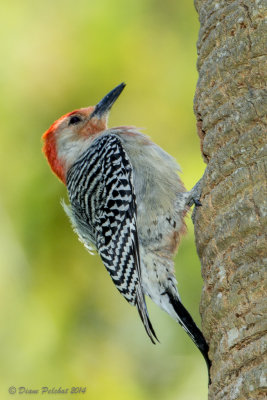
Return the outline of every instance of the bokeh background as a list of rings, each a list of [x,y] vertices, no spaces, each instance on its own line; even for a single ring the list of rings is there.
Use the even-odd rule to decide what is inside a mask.
[[[66,190],[50,171],[41,151],[41,135],[59,116],[73,109],[94,104],[116,85],[125,80],[127,86],[111,113],[110,126],[129,124],[144,128],[144,132],[177,159],[183,170],[182,179],[189,190],[202,175],[204,167],[200,154],[193,110],[193,99],[197,79],[196,62],[196,44],[199,25],[193,1],[159,0],[75,0],[36,1],[32,0],[2,0],[0,16],[1,47],[0,80],[1,89],[0,202],[0,399],[16,398],[148,400],[152,399],[179,400],[205,399],[207,395],[207,377],[205,364],[200,354],[183,330],[170,317],[148,301],[152,321],[161,343],[154,347],[146,335],[135,309],[129,306],[116,290],[98,256],[89,255],[75,236],[60,204],[60,198],[66,198]],[[176,258],[176,268],[181,298],[199,325],[200,321],[198,308],[202,284],[199,261],[196,254],[191,220],[187,217],[189,233],[183,240]],[[86,393],[73,395],[9,395],[8,386],[25,387],[29,390],[39,389],[43,386],[59,388],[86,387]]]

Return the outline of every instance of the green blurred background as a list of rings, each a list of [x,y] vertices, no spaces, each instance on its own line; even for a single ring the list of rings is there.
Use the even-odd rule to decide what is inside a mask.
[[[114,287],[98,256],[89,255],[75,236],[60,204],[60,198],[66,198],[66,190],[51,172],[41,151],[41,135],[59,116],[73,109],[94,104],[116,85],[125,80],[127,86],[111,113],[110,126],[130,124],[140,127],[157,143],[177,159],[183,170],[182,178],[188,190],[201,176],[205,168],[200,154],[193,110],[193,98],[197,79],[196,64],[196,43],[199,25],[193,1],[161,0],[75,0],[58,0],[45,2],[30,0],[2,0],[0,16],[1,46],[0,80],[1,90],[1,132],[0,263],[0,399],[20,398],[140,400],[161,399],[205,399],[207,395],[207,377],[205,364],[199,352],[181,328],[170,317],[148,301],[152,322],[162,344],[153,347],[146,335],[135,309],[127,304]],[[191,220],[187,217],[189,233],[182,241],[176,260],[176,268],[180,294],[184,303],[199,325],[200,321],[198,308],[202,285],[199,262],[196,254]],[[77,395],[8,395],[8,386],[37,389],[43,386],[69,388],[76,386],[86,387],[86,393]]]

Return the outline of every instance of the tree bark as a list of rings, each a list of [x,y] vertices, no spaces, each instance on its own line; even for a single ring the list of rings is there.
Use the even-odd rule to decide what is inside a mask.
[[[202,207],[198,207],[195,219],[195,230],[197,250],[201,261],[204,286],[200,309],[203,322],[203,331],[210,347],[210,357],[212,362],[211,377],[212,383],[209,389],[209,400],[230,399],[267,399],[266,360],[267,331],[266,316],[266,291],[267,237],[266,233],[267,209],[266,173],[267,169],[267,142],[266,125],[267,95],[266,91],[267,73],[266,53],[267,33],[264,18],[266,14],[266,0],[195,0],[195,5],[199,14],[200,26],[198,45],[198,63],[199,77],[195,98],[195,111],[202,153],[207,165],[203,180]]]

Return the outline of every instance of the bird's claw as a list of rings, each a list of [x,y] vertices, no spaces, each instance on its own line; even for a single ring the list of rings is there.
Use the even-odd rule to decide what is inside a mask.
[[[195,206],[197,207],[202,206],[202,204],[199,199],[195,198],[192,199]]]
[[[202,206],[200,200],[202,189],[202,179],[200,179],[192,189],[188,192],[188,196],[187,205],[191,207],[192,206],[194,205],[198,207],[198,206]]]
[[[202,204],[200,201],[200,199],[202,191],[202,179],[200,179],[197,183],[191,190],[188,197],[187,204],[190,207],[194,205],[195,205],[195,207],[192,214],[192,219],[193,223],[195,222],[196,208],[202,206]]]

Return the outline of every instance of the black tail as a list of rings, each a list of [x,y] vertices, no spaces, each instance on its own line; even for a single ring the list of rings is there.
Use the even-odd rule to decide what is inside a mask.
[[[202,333],[196,325],[193,320],[190,314],[179,300],[180,299],[174,297],[170,292],[167,292],[170,302],[174,309],[177,314],[179,323],[185,330],[191,338],[198,348],[202,354],[206,362],[207,368],[208,370],[209,384],[211,383],[210,374],[211,361],[208,356],[209,347]]]

